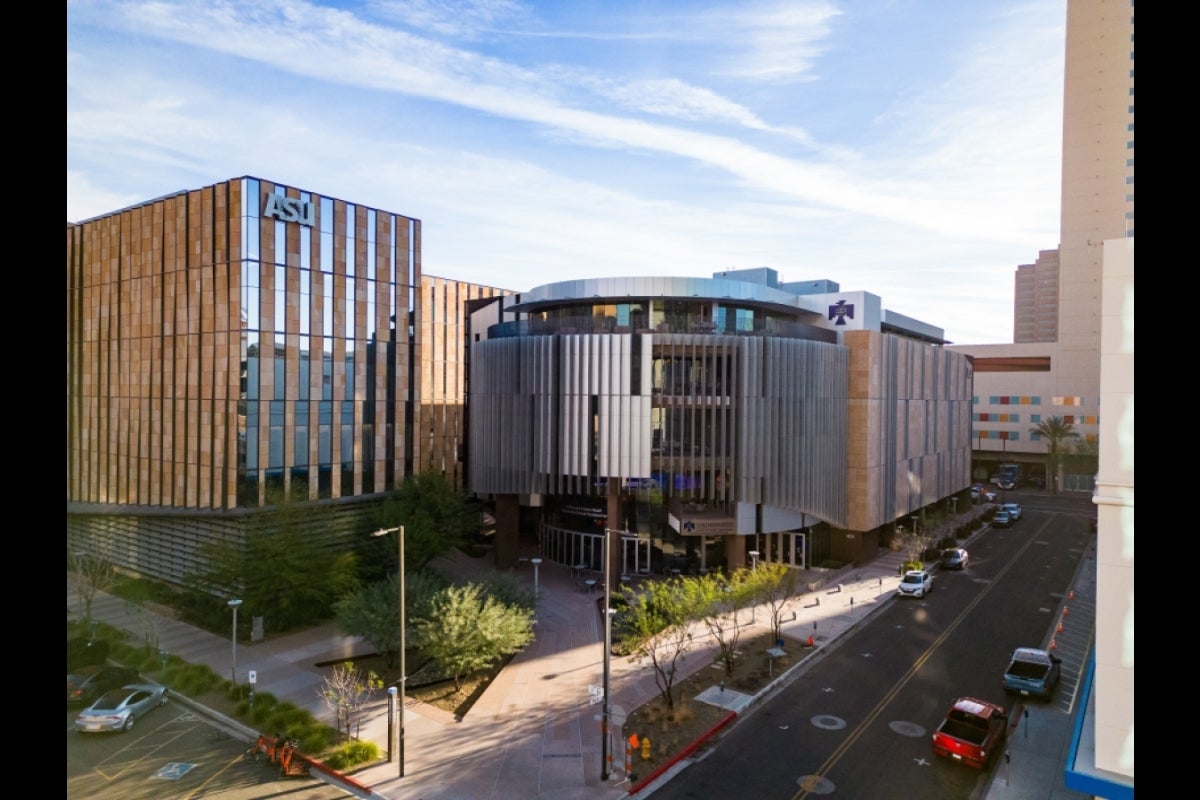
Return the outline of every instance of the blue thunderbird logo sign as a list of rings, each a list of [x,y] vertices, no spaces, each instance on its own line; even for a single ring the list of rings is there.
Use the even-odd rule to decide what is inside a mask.
[[[828,320],[836,320],[834,324],[840,326],[846,324],[846,319],[854,319],[854,304],[847,304],[845,300],[841,300],[829,307],[828,316]]]

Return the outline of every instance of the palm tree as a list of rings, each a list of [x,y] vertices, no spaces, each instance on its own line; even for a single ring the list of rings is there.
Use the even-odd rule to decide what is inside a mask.
[[[1072,423],[1065,422],[1062,417],[1054,416],[1043,420],[1036,426],[1030,429],[1031,433],[1037,435],[1046,440],[1048,447],[1049,464],[1051,468],[1053,477],[1052,493],[1056,493],[1061,482],[1059,474],[1060,465],[1059,460],[1059,448],[1064,439],[1077,438],[1079,434],[1074,431]]]

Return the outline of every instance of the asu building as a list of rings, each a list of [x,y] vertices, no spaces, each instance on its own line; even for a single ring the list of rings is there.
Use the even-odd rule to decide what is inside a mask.
[[[495,501],[499,563],[511,559],[518,532],[535,530],[544,556],[560,562],[595,567],[602,561],[604,536],[620,534],[620,546],[610,549],[611,566],[623,573],[737,568],[758,559],[805,568],[827,559],[850,562],[871,556],[900,523],[909,528],[922,509],[965,489],[970,483],[972,370],[969,358],[943,348],[942,330],[884,309],[879,297],[865,292],[843,292],[831,281],[780,283],[774,269],[720,272],[711,279],[639,277],[565,281],[479,303],[471,316],[468,483],[472,490]]]
[[[307,510],[296,521],[333,543],[371,524],[374,506],[409,473],[434,466],[460,480],[457,453],[462,449],[461,385],[428,379],[430,370],[450,371],[442,357],[460,358],[465,301],[497,290],[422,277],[420,220],[250,177],[244,177],[163,197],[67,227],[67,547],[99,554],[125,569],[177,583],[196,570],[196,552],[206,542],[236,542],[269,522],[265,510],[285,503]],[[420,307],[449,310],[423,316]]]

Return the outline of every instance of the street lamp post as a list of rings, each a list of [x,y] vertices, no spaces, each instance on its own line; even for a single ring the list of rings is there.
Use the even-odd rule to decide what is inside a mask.
[[[243,600],[235,598],[228,601],[228,605],[232,608],[233,613],[232,632],[232,654],[231,681],[236,687],[237,681],[236,677],[237,663],[237,641],[236,637],[237,629],[237,615],[238,609]]]
[[[602,729],[602,756],[601,777],[602,781],[608,781],[610,774],[610,691],[611,625],[613,610],[610,606],[610,547],[612,531],[605,528],[603,547],[604,613],[603,692]]]
[[[752,560],[752,570],[756,570],[760,552],[756,550],[753,550],[748,553]]]
[[[384,536],[391,533],[398,533],[399,633],[399,651],[400,667],[398,713],[398,740],[397,753],[399,778],[405,776],[405,765],[404,750],[405,730],[404,715],[406,670],[405,651],[406,647],[405,624],[405,595],[404,526],[374,531],[373,536]],[[391,734],[389,733],[389,751],[391,746]]]

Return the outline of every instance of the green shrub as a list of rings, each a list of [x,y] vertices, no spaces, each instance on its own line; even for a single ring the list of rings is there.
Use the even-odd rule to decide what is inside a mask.
[[[901,574],[910,570],[920,570],[924,569],[924,562],[917,560],[907,560],[902,563],[900,570]]]
[[[327,751],[332,745],[338,741],[338,732],[333,727],[311,720],[295,734],[300,740],[300,747],[303,752],[311,754],[321,754]]]
[[[300,738],[301,730],[311,722],[313,718],[308,711],[288,703],[276,703],[272,709],[264,729],[284,732],[287,736]]]
[[[189,664],[182,663],[177,665],[169,664],[164,683],[173,689],[187,695],[192,696],[203,694],[214,689],[221,684],[221,680],[207,665]]]
[[[323,760],[330,767],[336,770],[343,771],[362,764],[380,759],[380,748],[372,741],[352,741],[341,746]]]

